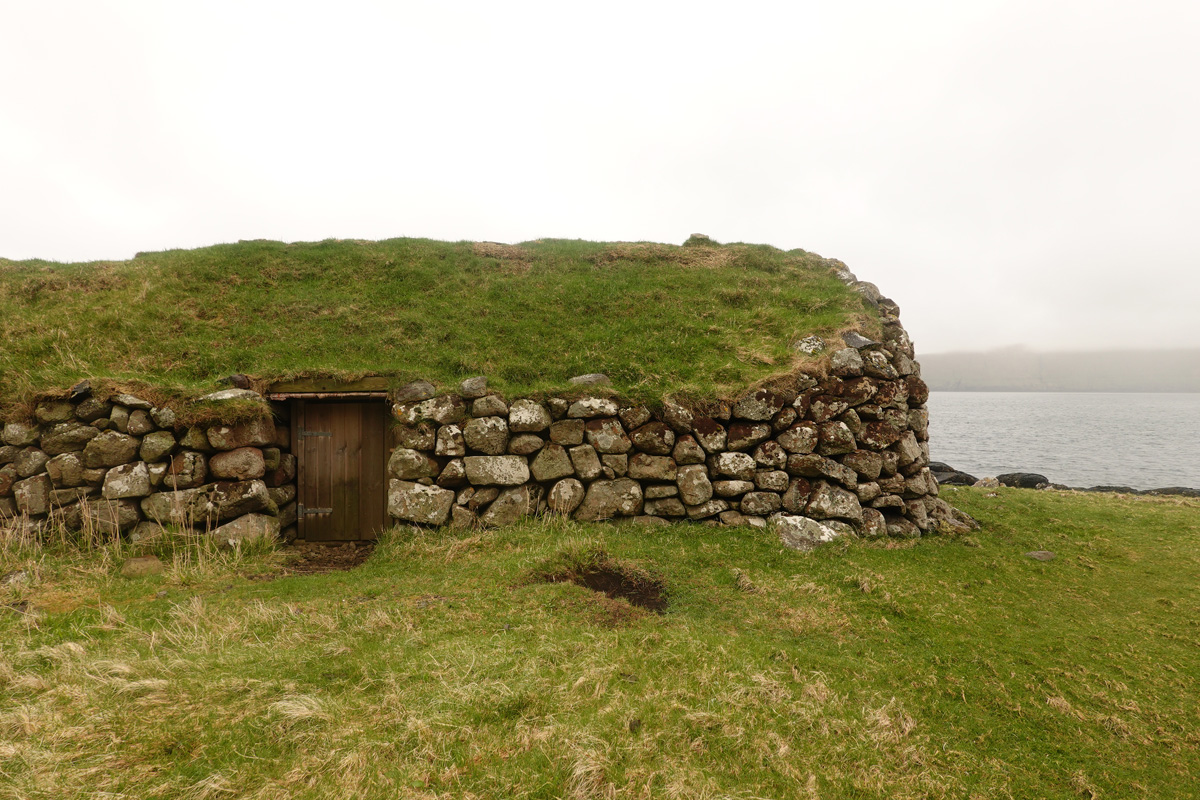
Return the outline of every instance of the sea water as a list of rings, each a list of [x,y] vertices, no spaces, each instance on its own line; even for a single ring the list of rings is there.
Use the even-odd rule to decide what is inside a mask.
[[[1182,486],[1200,488],[1200,394],[1001,392],[932,392],[929,401],[931,458],[978,477],[1020,471],[1044,474],[1052,482],[1080,488],[1101,485],[1116,485],[1142,489]]]

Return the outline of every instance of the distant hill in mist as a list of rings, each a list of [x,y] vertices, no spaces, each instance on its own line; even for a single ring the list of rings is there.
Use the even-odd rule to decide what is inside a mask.
[[[986,352],[918,353],[923,377],[933,391],[1056,391],[1137,392],[1200,392],[1200,349],[1095,351],[1087,352],[1038,352],[1015,347]]]

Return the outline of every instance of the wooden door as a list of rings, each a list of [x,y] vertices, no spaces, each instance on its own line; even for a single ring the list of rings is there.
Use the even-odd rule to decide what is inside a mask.
[[[386,405],[382,402],[359,402],[296,400],[293,412],[293,448],[297,458],[298,536],[308,541],[346,541],[373,539],[386,525],[385,461]]]

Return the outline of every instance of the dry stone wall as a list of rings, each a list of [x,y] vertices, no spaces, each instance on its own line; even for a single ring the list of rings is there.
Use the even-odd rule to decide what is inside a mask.
[[[589,521],[626,518],[649,524],[688,520],[729,525],[775,526],[786,544],[803,549],[843,535],[915,537],[928,530],[969,527],[969,520],[937,497],[939,488],[929,469],[927,390],[907,336],[897,322],[885,326],[885,341],[877,342],[851,332],[831,351],[828,376],[800,375],[726,403],[707,404],[699,410],[668,401],[658,410],[602,396],[505,399],[488,391],[483,377],[463,382],[457,393],[436,395],[428,383],[409,384],[394,407],[397,446],[389,459],[389,514],[400,522],[461,527],[507,525],[526,515],[553,513]],[[810,337],[801,344],[818,352],[830,344]]]
[[[295,522],[295,458],[289,451],[289,430],[266,415],[255,421],[187,428],[177,424],[174,412],[129,394],[98,398],[79,390],[71,398],[39,402],[32,420],[5,424],[0,447],[0,523],[21,524],[40,532],[58,524],[70,530],[94,530],[105,534],[128,533],[135,539],[168,524],[210,531],[223,540],[237,541],[251,536],[276,535]],[[229,389],[206,398],[216,401],[247,397],[262,400],[256,393]]]

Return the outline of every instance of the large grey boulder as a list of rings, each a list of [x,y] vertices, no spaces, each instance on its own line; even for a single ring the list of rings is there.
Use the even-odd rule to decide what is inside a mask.
[[[70,402],[65,400],[48,400],[40,403],[36,406],[34,415],[38,422],[44,425],[64,422],[73,418],[74,408]]]
[[[842,534],[832,528],[807,517],[779,513],[771,516],[768,521],[770,526],[786,547],[801,551],[810,551],[823,544],[835,541]]]
[[[531,479],[527,459],[521,456],[507,455],[498,456],[467,456],[464,460],[467,479],[474,486],[513,486],[522,484]]]
[[[834,375],[841,377],[855,377],[863,375],[864,361],[857,348],[847,347],[834,351],[831,357],[831,369]]]
[[[486,376],[474,376],[466,379],[460,382],[458,394],[467,399],[476,399],[482,397],[487,394],[487,380]]]
[[[720,423],[710,417],[698,417],[693,422],[693,434],[695,439],[708,454],[723,452],[727,447],[727,431]]]
[[[405,385],[396,390],[393,397],[394,401],[399,404],[409,404],[418,403],[433,398],[437,391],[433,384],[425,380],[416,380]]]
[[[145,462],[140,461],[112,468],[106,474],[102,489],[102,496],[106,499],[142,498],[151,494],[151,486],[149,472]]]
[[[389,484],[388,503],[388,512],[391,517],[410,522],[432,525],[442,525],[447,521],[456,494],[451,490],[400,480],[391,480]]]
[[[692,435],[686,434],[678,437],[671,454],[673,458],[679,466],[699,464],[705,463],[707,454]]]
[[[140,507],[143,514],[149,519],[163,525],[172,525],[180,527],[191,527],[195,521],[192,515],[192,500],[203,491],[200,487],[180,490],[155,493],[141,500]]]
[[[769,423],[757,423],[735,422],[728,427],[727,449],[736,451],[749,449],[768,439],[773,431]]]
[[[781,507],[781,498],[779,494],[772,492],[749,492],[742,497],[740,509],[744,515],[765,516],[779,511]]]
[[[817,452],[822,455],[829,456],[850,453],[857,449],[857,443],[853,434],[845,422],[838,421],[823,423],[819,429],[819,438]]]
[[[102,432],[88,442],[83,451],[83,457],[85,468],[109,468],[128,463],[136,459],[140,443],[138,439],[116,431],[109,430]]]
[[[819,430],[815,424],[810,422],[800,422],[778,435],[776,440],[780,446],[789,453],[796,453],[803,454],[812,453],[816,448],[819,438]]]
[[[583,444],[584,436],[584,421],[580,419],[563,419],[552,423],[549,430],[550,441],[565,447]]]

